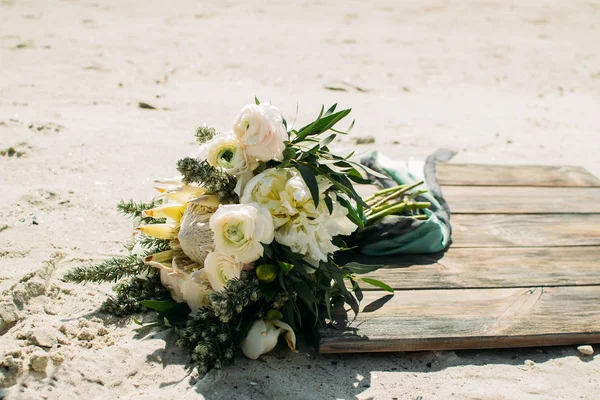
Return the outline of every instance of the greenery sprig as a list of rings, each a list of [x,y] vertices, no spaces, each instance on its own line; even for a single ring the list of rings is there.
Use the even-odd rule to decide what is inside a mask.
[[[64,280],[68,282],[80,283],[95,282],[93,283],[112,282],[116,282],[123,278],[136,276],[141,274],[154,272],[153,268],[144,263],[143,259],[135,255],[130,255],[122,257],[115,257],[105,260],[98,264],[78,266],[72,269],[64,276]]]
[[[139,219],[143,224],[162,223],[166,222],[164,218],[160,218],[142,217],[143,211],[151,209],[156,207],[163,203],[162,201],[140,202],[136,202],[131,199],[127,201],[120,200],[117,206],[117,210],[121,213],[133,219]]]
[[[206,160],[201,161],[195,158],[188,157],[177,161],[177,169],[183,177],[183,182],[187,184],[192,183],[197,183],[203,186],[209,192],[216,195],[222,203],[234,203],[238,201],[238,198],[234,191],[237,181],[235,177],[224,172],[208,164]]]
[[[123,316],[130,315],[141,312],[148,311],[148,308],[142,305],[142,301],[150,299],[161,301],[171,300],[171,294],[162,284],[158,274],[153,274],[144,279],[136,277],[127,279],[116,284],[113,288],[115,295],[107,298],[101,306],[100,311],[117,316]]]

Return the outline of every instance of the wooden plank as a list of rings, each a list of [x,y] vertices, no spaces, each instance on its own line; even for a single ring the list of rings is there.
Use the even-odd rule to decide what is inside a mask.
[[[468,213],[493,213],[524,214],[568,213],[577,214],[600,213],[600,188],[557,188],[535,187],[488,187],[466,186],[448,186],[443,188],[443,194],[453,214]]]
[[[531,186],[564,187],[600,187],[600,179],[596,177],[583,168],[572,166],[547,166],[525,165],[496,165],[439,163],[437,167],[437,175],[440,185],[475,186]]]
[[[363,276],[380,280],[396,289],[500,288],[573,285],[600,285],[600,245],[589,247],[562,247],[516,248],[508,250],[503,248],[465,249],[451,247],[444,254],[435,254],[373,258],[358,261],[387,265],[385,267]],[[373,286],[362,284],[362,290],[374,290]]]
[[[349,326],[344,327],[344,321],[353,316],[340,307],[332,310],[339,329],[322,328],[319,351],[325,353],[379,352],[516,347],[594,343],[600,342],[600,286],[574,286],[576,287],[444,290],[399,291],[393,296],[386,296],[385,292],[365,292],[361,312]]]
[[[452,216],[451,221],[453,230],[451,247],[536,247],[575,246],[600,246],[600,214],[591,214],[587,215],[579,214],[515,215],[460,214]]]

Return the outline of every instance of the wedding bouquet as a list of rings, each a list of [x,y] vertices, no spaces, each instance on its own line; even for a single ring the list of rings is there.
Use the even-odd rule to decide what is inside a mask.
[[[340,263],[335,255],[349,248],[347,237],[390,214],[400,214],[421,220],[429,203],[414,200],[422,191],[410,192],[419,184],[398,186],[382,190],[365,199],[358,195],[353,185],[371,183],[367,177],[382,175],[351,159],[352,154],[341,156],[331,153],[329,146],[338,134],[348,134],[354,123],[345,131],[335,129],[335,125],[349,114],[351,110],[336,111],[336,105],[321,111],[314,121],[299,129],[288,129],[286,120],[275,106],[255,100],[255,104],[246,105],[236,117],[231,132],[219,133],[205,125],[197,129],[196,138],[200,146],[194,156],[178,160],[179,178],[155,180],[156,197],[148,203],[120,202],[118,209],[136,220],[138,225],[128,256],[110,259],[98,265],[76,267],[65,276],[65,280],[79,283],[113,281],[116,295],[105,300],[102,311],[118,315],[127,315],[151,309],[158,313],[157,324],[175,328],[179,336],[179,345],[189,347],[201,374],[234,359],[237,347],[252,360],[273,349],[282,334],[292,352],[296,346],[296,333],[303,327],[313,328],[331,317],[332,301],[342,299],[355,306],[359,281],[390,291],[391,287],[374,279],[356,277],[379,268],[354,262]]]

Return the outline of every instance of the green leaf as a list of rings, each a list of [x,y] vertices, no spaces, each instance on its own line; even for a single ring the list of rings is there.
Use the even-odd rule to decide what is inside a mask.
[[[341,111],[322,118],[312,127],[313,134],[319,134],[328,130],[332,127],[339,121],[348,115],[351,111],[351,109],[348,109]]]
[[[331,198],[327,195],[326,195],[324,199],[325,202],[328,209],[330,215],[332,214],[333,210],[333,203]]]
[[[284,161],[285,160],[290,160],[295,158],[296,156],[296,151],[291,147],[287,147],[283,152]]]
[[[156,311],[160,313],[166,313],[172,310],[176,307],[178,303],[171,301],[144,300],[139,303],[145,307]]]
[[[363,177],[355,168],[350,168],[352,169],[346,170],[348,178],[354,182],[361,184],[369,184],[373,183],[372,180]]]
[[[262,283],[258,285],[261,292],[265,298],[266,301],[269,302],[273,300],[277,293],[277,288],[275,285],[271,284],[266,284]]]
[[[344,135],[350,134],[354,126],[355,122],[355,120],[353,120],[349,127],[344,131],[341,131],[331,128],[331,130],[339,134],[346,134]]]
[[[311,195],[316,208],[319,202],[319,191],[318,184],[316,179],[315,172],[309,167],[303,164],[297,164],[296,168],[298,169],[303,179],[307,185],[311,194]]]
[[[278,261],[278,263],[284,275],[288,275],[288,274],[294,267],[294,265],[293,264],[281,261]]]
[[[344,267],[356,274],[363,274],[367,273],[372,272],[384,266],[382,265],[372,265],[364,264],[356,262],[349,262],[351,263],[347,263]]]
[[[308,306],[312,309],[312,304],[318,303],[318,299],[315,297],[313,292],[307,284],[301,281],[293,284],[294,289],[297,293],[299,298]]]
[[[344,206],[348,211],[348,218],[355,224],[361,228],[364,228],[364,222],[360,217],[352,205],[352,204],[342,197],[338,196],[337,199],[343,207]]]
[[[260,105],[260,102],[256,96],[255,97],[255,103],[256,105]]]
[[[348,160],[348,162],[357,167],[363,170],[367,173],[381,179],[392,179],[391,177],[378,172],[370,168],[365,165],[352,161]]]
[[[323,148],[327,147],[327,145],[333,141],[337,135],[335,134],[333,134],[324,139],[320,142],[320,147]]]
[[[324,294],[324,299],[326,306],[327,316],[329,320],[332,320],[331,309],[331,289],[327,289]]]
[[[305,139],[308,136],[313,135],[317,135],[324,132],[328,130],[336,124],[340,120],[346,116],[351,112],[351,109],[344,110],[330,115],[325,117],[321,118],[323,108],[320,114],[316,121],[302,128],[298,133],[296,137],[293,142],[298,143]]]
[[[335,110],[337,106],[337,103],[335,103],[325,112],[323,116],[325,117],[331,115]]]
[[[266,320],[280,320],[283,318],[283,314],[279,311],[274,309],[272,309],[268,311],[266,315]]]
[[[375,279],[369,278],[361,278],[362,281],[369,284],[382,289],[388,292],[393,293],[394,293],[394,289],[388,285],[381,281]]]

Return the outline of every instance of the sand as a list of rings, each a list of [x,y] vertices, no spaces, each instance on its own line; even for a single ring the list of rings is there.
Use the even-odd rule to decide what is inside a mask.
[[[174,161],[194,151],[193,129],[204,122],[226,131],[238,110],[255,96],[273,102],[293,121],[298,106],[297,125],[314,117],[322,103],[354,108],[355,137],[373,136],[376,143],[356,145],[348,138],[340,146],[364,151],[375,147],[397,158],[422,157],[441,146],[457,150],[456,162],[581,165],[600,176],[600,4],[592,1],[373,1],[236,2],[88,1],[0,0],[0,151],[0,253],[0,357],[2,386],[16,385],[0,394],[15,399],[133,398],[164,399],[394,399],[595,399],[600,391],[600,359],[578,353],[576,346],[507,350],[340,355],[321,355],[304,342],[295,355],[282,347],[254,362],[239,356],[234,365],[200,379],[190,370],[186,352],[175,347],[173,333],[140,328],[129,320],[113,319],[96,312],[111,285],[77,286],[60,281],[69,268],[123,253],[133,224],[117,214],[113,206],[120,198],[148,199],[152,178],[174,176]],[[139,108],[142,101],[157,109]]]

